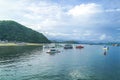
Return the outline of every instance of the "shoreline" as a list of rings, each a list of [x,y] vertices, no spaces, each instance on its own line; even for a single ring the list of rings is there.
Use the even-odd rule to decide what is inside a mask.
[[[9,46],[43,46],[43,44],[35,43],[0,43],[0,47]]]

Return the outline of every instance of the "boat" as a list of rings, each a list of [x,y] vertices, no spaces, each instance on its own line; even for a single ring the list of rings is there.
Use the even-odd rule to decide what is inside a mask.
[[[109,50],[109,47],[104,46],[103,49],[104,50]]]
[[[60,51],[56,49],[52,48],[53,49],[50,49],[46,52],[49,53],[60,53]]]
[[[113,44],[113,46],[120,46],[120,44]]]
[[[69,44],[68,44],[64,46],[64,49],[73,49],[73,46]]]
[[[75,47],[78,49],[84,48],[85,47],[80,45]]]

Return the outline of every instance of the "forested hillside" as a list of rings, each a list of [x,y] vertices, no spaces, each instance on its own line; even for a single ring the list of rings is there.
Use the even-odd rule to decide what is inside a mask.
[[[14,21],[0,21],[0,40],[3,41],[5,40],[10,41],[23,42],[38,43],[49,43],[50,41],[41,33],[35,31],[20,24]]]

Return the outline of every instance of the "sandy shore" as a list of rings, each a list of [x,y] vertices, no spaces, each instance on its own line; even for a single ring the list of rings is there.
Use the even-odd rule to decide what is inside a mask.
[[[0,46],[43,46],[43,44],[35,43],[0,43]]]

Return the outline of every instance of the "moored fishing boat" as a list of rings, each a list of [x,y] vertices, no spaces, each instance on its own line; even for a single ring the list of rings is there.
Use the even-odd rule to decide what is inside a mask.
[[[80,45],[75,47],[78,49],[84,48],[85,47]]]
[[[73,46],[69,44],[68,44],[64,46],[64,49],[73,49]]]

